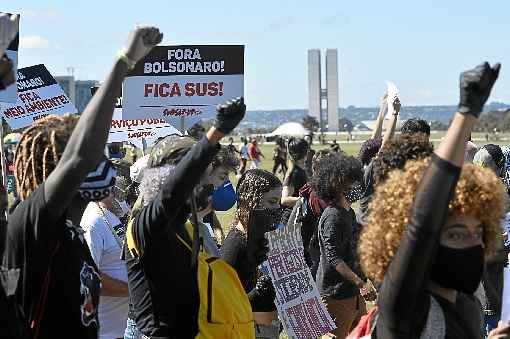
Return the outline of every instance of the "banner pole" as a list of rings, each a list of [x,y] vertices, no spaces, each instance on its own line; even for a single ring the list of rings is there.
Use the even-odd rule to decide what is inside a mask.
[[[180,127],[181,132],[184,136],[185,132],[185,117],[183,116],[181,116],[180,123],[181,126]]]
[[[146,151],[147,147],[146,139],[142,137],[142,156],[145,156],[146,155]]]

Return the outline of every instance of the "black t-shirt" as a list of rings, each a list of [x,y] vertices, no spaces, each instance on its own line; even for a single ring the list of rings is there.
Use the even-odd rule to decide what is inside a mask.
[[[374,193],[374,162],[373,160],[365,167],[364,171],[363,182],[363,186],[365,190],[362,197],[359,202],[360,206],[360,214],[359,218],[361,222],[365,222],[368,215],[368,207]]]
[[[427,288],[428,279],[433,263],[430,259],[435,257],[437,250],[439,234],[447,216],[449,203],[452,198],[460,172],[459,168],[433,154],[431,163],[422,178],[416,192],[407,228],[400,243],[399,248],[387,270],[380,290],[378,302],[379,306],[379,317],[377,323],[377,338],[418,338],[425,325],[430,306],[430,293]],[[469,296],[459,293],[455,304],[434,295],[445,315],[446,331],[446,338],[461,338],[474,339],[483,338],[481,331],[481,306],[473,296]]]
[[[250,265],[247,259],[247,238],[241,231],[234,227],[233,227],[226,236],[221,248],[221,258],[235,269],[244,288],[247,293],[251,291],[255,287],[257,276],[256,277],[257,268]]]
[[[167,179],[156,198],[141,210],[132,225],[132,235],[140,252],[140,258],[133,257],[126,245],[125,254],[130,294],[137,328],[146,336],[164,338],[194,338],[198,331],[199,295],[196,274],[191,268],[191,251],[178,240],[176,234],[191,244],[190,238],[185,228],[185,223],[188,218],[189,211],[186,203],[193,189],[219,149],[211,144],[206,139],[202,139],[181,160]]]
[[[328,206],[323,212],[318,226],[319,230],[320,261],[317,273],[317,285],[321,294],[336,299],[344,299],[353,297],[359,294],[359,289],[353,283],[346,279],[336,270],[336,266],[343,261],[348,266],[354,270],[354,256],[352,243],[353,239],[353,229],[357,220],[352,209],[347,210],[336,206]]]
[[[59,219],[55,219],[46,207],[44,195],[44,184],[42,184],[25,200],[20,203],[9,218],[4,265],[10,268],[21,268],[17,296],[28,320],[35,316],[36,308],[40,303],[42,290],[47,272],[50,272],[45,305],[39,328],[39,338],[81,338],[85,339],[97,338],[98,328],[97,307],[99,302],[100,286],[100,276],[83,236],[84,230],[65,219],[65,214]]]
[[[253,267],[247,260],[247,238],[241,231],[234,227],[229,232],[221,248],[221,259],[222,259],[235,269],[246,293],[250,295],[250,301],[253,312],[268,312],[276,310],[274,303],[274,299],[268,299],[266,295],[261,295],[257,293],[254,293],[257,279],[257,267]]]
[[[292,197],[299,197],[299,192],[302,187],[305,186],[308,181],[308,177],[305,170],[298,166],[299,165],[294,165],[290,173],[286,177],[283,184],[284,186],[288,186],[293,188],[293,192]],[[282,216],[281,223],[285,225],[287,224],[291,214],[292,214],[293,207],[288,207],[283,210]]]
[[[305,170],[298,166],[299,165],[294,165],[293,169],[291,171],[287,177],[286,177],[284,182],[284,186],[288,186],[292,187],[294,191],[293,192],[292,197],[299,197],[299,191],[308,181],[308,177]]]

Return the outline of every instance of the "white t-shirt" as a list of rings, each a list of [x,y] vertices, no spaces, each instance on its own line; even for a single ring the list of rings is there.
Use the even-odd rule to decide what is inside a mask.
[[[248,150],[247,145],[241,144],[240,149],[240,155],[242,159],[248,159]]]
[[[85,238],[88,244],[93,259],[101,272],[111,277],[127,283],[128,277],[125,263],[120,259],[121,255],[121,249],[104,218],[98,204],[91,202],[88,205],[82,217],[80,224],[85,231]],[[129,297],[113,297],[101,296],[99,306],[99,316],[100,328],[99,339],[123,338],[125,330],[128,312],[129,302]],[[103,208],[103,210],[108,221],[122,241],[125,233],[124,227],[116,216],[109,211]]]

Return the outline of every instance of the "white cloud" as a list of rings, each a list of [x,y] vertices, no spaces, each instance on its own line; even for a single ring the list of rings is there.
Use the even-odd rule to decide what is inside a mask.
[[[421,89],[417,91],[417,95],[422,98],[429,98],[433,96],[433,94],[432,90],[428,89]]]
[[[50,46],[50,42],[45,38],[41,36],[36,35],[32,35],[30,36],[21,36],[20,39],[20,48],[35,49],[48,47]]]
[[[52,21],[58,18],[58,14],[56,10],[54,9],[48,8],[50,9],[42,9],[38,10],[28,9],[21,9],[13,12],[20,13],[21,17],[21,20],[52,20]]]

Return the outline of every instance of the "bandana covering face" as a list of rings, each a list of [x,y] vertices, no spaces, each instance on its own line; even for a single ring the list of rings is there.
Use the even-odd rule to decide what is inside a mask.
[[[87,177],[78,190],[82,199],[90,201],[100,201],[107,197],[111,194],[115,181],[116,173],[110,161],[105,157],[94,170],[88,173]]]
[[[363,187],[360,183],[356,183],[352,185],[352,187],[345,195],[346,200],[351,204],[359,200],[363,197]]]
[[[212,197],[212,206],[213,210],[218,211],[226,211],[233,207],[237,200],[237,196],[235,191],[230,181],[231,180],[227,180],[221,187],[215,188]]]

